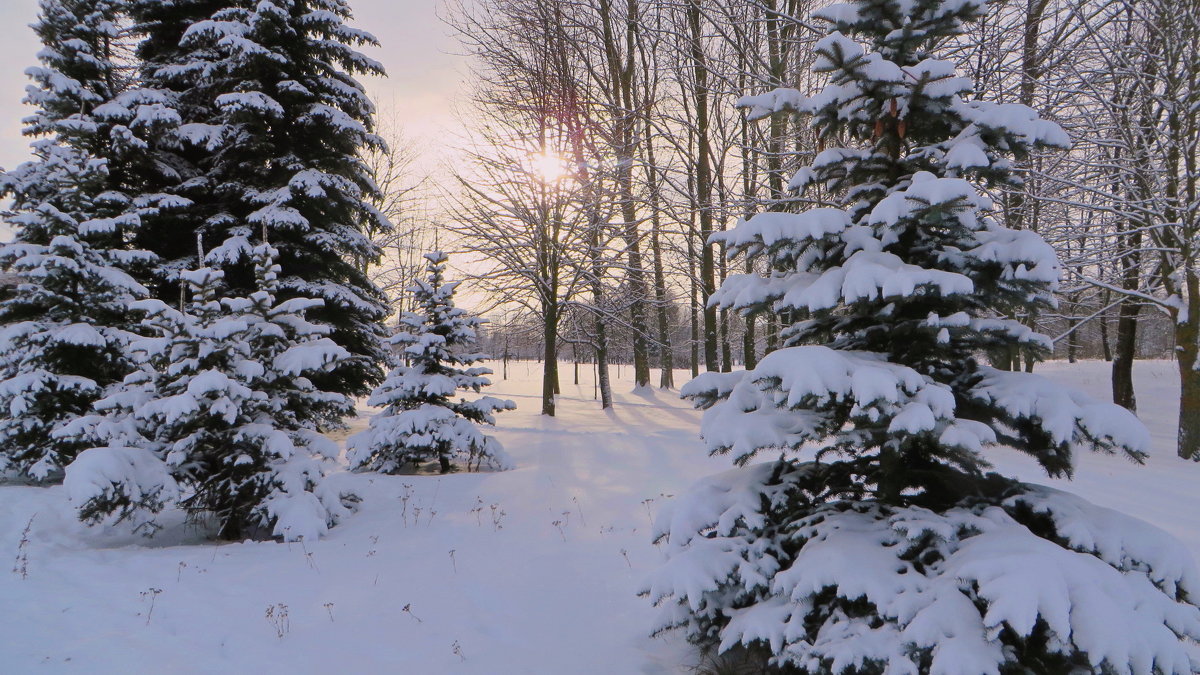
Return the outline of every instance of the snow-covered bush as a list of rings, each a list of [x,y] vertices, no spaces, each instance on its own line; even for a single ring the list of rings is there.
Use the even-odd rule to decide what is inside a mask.
[[[499,442],[482,432],[480,424],[494,424],[494,412],[515,409],[515,403],[487,396],[471,401],[452,399],[459,390],[479,391],[490,384],[488,368],[473,365],[489,356],[472,351],[481,320],[454,306],[453,295],[458,282],[444,282],[445,253],[435,252],[426,254],[428,277],[409,288],[420,311],[403,313],[400,320],[401,328],[390,340],[399,363],[371,396],[368,404],[385,408],[372,418],[368,429],[349,438],[349,461],[355,468],[393,473],[427,460],[438,460],[442,474],[450,471],[454,457],[464,460],[468,469],[484,465],[502,469],[511,465]]]
[[[106,446],[87,450],[67,468],[66,483],[83,519],[94,523],[131,518],[140,525],[171,500],[194,517],[215,519],[219,537],[278,536],[286,540],[315,539],[338,521],[353,498],[322,485],[325,462],[337,456],[338,446],[320,433],[353,411],[349,398],[317,389],[309,378],[350,355],[326,337],[329,329],[306,321],[303,313],[323,301],[298,298],[276,303],[276,250],[265,244],[252,249],[260,290],[245,298],[217,298],[222,273],[208,268],[182,273],[194,297],[184,312],[156,300],[143,300],[135,305],[148,314],[145,322],[154,335],[132,343],[144,366],[125,379],[123,388],[96,403],[102,414],[77,420],[62,432],[107,442]]]
[[[663,627],[681,626],[725,649],[738,645],[768,645],[774,665],[812,673],[864,673],[957,675],[992,673],[1192,673],[1194,665],[1181,638],[1200,639],[1200,610],[1188,602],[1200,588],[1200,577],[1187,549],[1167,534],[1145,523],[1053,489],[995,479],[979,497],[939,511],[866,499],[827,499],[828,466],[777,461],[749,465],[703,480],[658,517],[656,535],[667,539],[669,560],[648,582],[654,600],[670,598]]]
[[[740,100],[753,119],[787,111],[807,115],[826,147],[790,183],[794,189],[822,190],[823,208],[759,214],[712,238],[732,256],[744,255],[765,273],[729,276],[711,302],[726,308],[780,315],[784,345],[746,372],[702,374],[680,392],[706,410],[701,431],[711,453],[732,453],[741,469],[700,484],[659,527],[670,557],[645,590],[664,610],[660,630],[681,626],[691,640],[722,651],[736,645],[769,652],[774,666],[806,673],[1191,673],[1185,642],[1200,638],[1200,616],[1192,603],[1198,577],[1185,551],[1159,531],[1072,497],[988,473],[987,450],[1004,445],[1026,452],[1054,476],[1070,476],[1075,452],[1085,449],[1121,453],[1138,462],[1149,448],[1149,433],[1130,412],[1065,389],[1037,375],[988,368],[979,359],[1018,344],[1029,354],[1045,354],[1050,342],[1012,317],[1050,306],[1060,267],[1053,250],[1035,232],[1007,230],[994,216],[985,187],[1020,184],[1010,162],[1041,148],[1067,146],[1066,133],[1025,106],[978,101],[950,62],[934,56],[941,44],[983,13],[984,0],[852,0],[817,11],[831,32],[815,44],[814,70],[829,79],[814,96],[783,89]],[[763,450],[780,458],[770,464],[746,465]]]

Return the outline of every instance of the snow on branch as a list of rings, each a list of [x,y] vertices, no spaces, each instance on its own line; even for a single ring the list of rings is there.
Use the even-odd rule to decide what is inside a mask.
[[[812,503],[822,468],[816,465],[772,462],[751,465],[706,478],[662,511],[655,524],[655,537],[665,542],[670,561],[647,579],[642,591],[660,607],[660,628],[716,626],[719,651],[756,643],[770,647],[772,665],[835,673],[886,666],[888,673],[952,675],[1007,672],[1019,662],[1018,646],[1042,643],[1050,663],[1087,665],[1092,671],[1143,675],[1192,673],[1197,666],[1186,641],[1200,639],[1200,610],[1185,600],[1200,588],[1200,576],[1186,548],[1153,526],[1053,489],[1024,484],[999,505],[963,505],[940,513],[917,507],[893,507],[874,502]],[[766,536],[777,528],[785,537]]]

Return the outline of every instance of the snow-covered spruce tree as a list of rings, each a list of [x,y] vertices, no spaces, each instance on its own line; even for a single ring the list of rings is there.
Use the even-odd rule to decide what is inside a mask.
[[[342,0],[188,1],[130,0],[142,39],[139,50],[145,87],[158,93],[179,116],[176,132],[162,135],[157,148],[179,168],[180,180],[163,188],[190,203],[185,212],[166,211],[146,220],[145,246],[163,257],[162,279],[171,280],[177,270],[208,264],[222,269],[231,294],[247,294],[254,288],[249,240],[264,226],[280,255],[279,297],[323,298],[324,306],[312,309],[309,319],[333,329],[329,336],[353,355],[319,377],[323,388],[347,394],[366,394],[381,378],[383,320],[388,313],[382,294],[368,279],[365,267],[379,255],[367,234],[391,227],[370,202],[377,190],[361,157],[363,149],[382,144],[372,130],[373,106],[355,75],[383,73],[380,65],[355,50],[358,45],[377,43],[370,34],[346,26],[350,7]],[[216,245],[205,262],[197,263],[181,230],[199,232]],[[168,282],[159,297],[169,302],[173,292]]]
[[[459,282],[444,282],[445,254],[439,251],[426,254],[428,277],[408,289],[419,312],[401,314],[400,331],[388,340],[396,349],[397,365],[369,398],[369,404],[385,408],[371,419],[369,428],[348,439],[348,459],[354,468],[392,473],[436,458],[442,473],[450,472],[454,458],[463,458],[468,469],[486,464],[495,468],[506,468],[511,465],[499,442],[480,430],[480,424],[494,424],[494,412],[515,409],[515,403],[487,396],[471,401],[452,399],[460,389],[478,392],[489,384],[490,369],[472,365],[490,357],[473,351],[481,320],[454,306],[453,295]]]
[[[109,415],[80,420],[71,431],[87,437],[107,439],[108,445],[86,450],[67,468],[66,485],[84,520],[94,523],[131,518],[140,524],[152,521],[152,514],[173,500],[194,518],[215,520],[218,538],[235,539],[247,536],[277,536],[287,540],[314,539],[336,523],[354,498],[322,484],[324,460],[337,456],[337,445],[319,433],[353,411],[346,396],[320,390],[308,378],[351,356],[327,337],[328,328],[307,321],[303,314],[322,300],[295,298],[277,303],[275,249],[263,244],[251,252],[260,289],[248,297],[218,298],[223,272],[205,268],[183,274],[194,297],[184,313],[154,299],[138,302],[156,336],[133,343],[143,357],[143,368],[126,379],[124,389],[100,401],[96,407]]]
[[[16,228],[15,241],[0,248],[0,266],[21,278],[12,295],[0,304],[0,468],[39,481],[55,480],[83,446],[81,439],[55,435],[62,425],[88,412],[107,386],[120,382],[131,368],[123,350],[135,321],[128,304],[148,292],[128,274],[146,266],[148,255],[128,248],[126,240],[138,221],[123,214],[129,201],[108,159],[125,127],[97,110],[120,93],[124,80],[115,56],[120,37],[122,3],[108,0],[42,0],[36,31],[44,46],[39,55],[40,65],[26,71],[35,83],[28,87],[25,102],[36,109],[25,121],[25,133],[36,138],[32,147],[36,158],[0,176],[0,194],[13,200],[4,218]]]
[[[1031,454],[1052,476],[1070,475],[1074,452],[1087,447],[1140,458],[1150,445],[1145,427],[1124,409],[1094,401],[1033,374],[996,371],[979,362],[994,347],[1016,343],[1044,354],[1048,341],[1016,322],[995,318],[1048,305],[1059,269],[1053,250],[1033,232],[1006,230],[992,216],[985,188],[1017,182],[1010,161],[1038,147],[1067,145],[1063,131],[1025,107],[975,100],[951,63],[933,56],[941,44],[983,13],[984,0],[858,0],[817,11],[832,31],[816,44],[815,71],[828,75],[828,84],[811,97],[783,89],[741,100],[754,118],[791,110],[808,116],[827,147],[792,180],[792,188],[824,187],[830,206],[797,213],[762,213],[715,237],[734,253],[762,260],[768,274],[730,277],[713,300],[725,307],[777,313],[786,326],[785,345],[747,372],[701,375],[682,391],[706,410],[701,431],[712,453],[732,453],[739,468],[703,481],[660,517],[656,532],[667,541],[668,562],[649,579],[646,592],[665,611],[660,629],[681,628],[697,643],[723,650],[739,646],[766,653],[774,667],[801,673],[1193,673],[1186,641],[1200,639],[1200,611],[1192,603],[1200,578],[1186,549],[1160,530],[1064,493],[987,473],[986,450],[1005,445]],[[754,465],[750,460],[765,451],[778,459]]]

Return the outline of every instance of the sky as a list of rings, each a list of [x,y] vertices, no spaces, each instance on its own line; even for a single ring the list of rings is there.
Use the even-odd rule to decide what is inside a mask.
[[[445,11],[444,0],[349,0],[355,15],[352,25],[372,32],[382,43],[382,48],[364,50],[372,57],[384,64],[389,76],[385,78],[370,78],[364,81],[382,113],[393,112],[404,132],[423,148],[423,158],[430,162],[436,161],[438,140],[453,123],[448,113],[458,92],[463,91],[464,60],[455,54],[455,43],[448,28],[439,17]],[[22,71],[35,63],[39,45],[29,25],[37,19],[37,0],[0,0],[0,169],[13,167],[28,157],[28,139],[22,137],[20,119],[28,113],[20,103],[27,81]],[[6,239],[9,233],[0,223],[0,240]]]

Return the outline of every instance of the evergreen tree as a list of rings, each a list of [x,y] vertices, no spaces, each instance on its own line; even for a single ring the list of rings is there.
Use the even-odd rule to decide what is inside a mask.
[[[123,353],[132,319],[128,303],[148,292],[128,274],[146,266],[148,254],[128,249],[127,240],[138,222],[124,214],[129,201],[108,157],[128,133],[121,120],[103,106],[123,92],[124,80],[116,61],[121,39],[121,1],[43,0],[35,30],[45,46],[39,54],[41,65],[27,71],[35,83],[28,87],[25,102],[37,109],[26,121],[25,133],[34,137],[34,159],[0,176],[0,194],[13,198],[5,219],[16,228],[15,241],[0,248],[0,267],[18,275],[20,283],[0,306],[0,466],[39,481],[54,480],[82,448],[80,439],[58,434],[65,422],[88,412],[107,386],[119,382],[131,367]]]
[[[854,0],[817,11],[831,32],[816,43],[815,71],[828,75],[828,84],[812,97],[786,88],[740,101],[754,119],[787,110],[807,115],[826,148],[791,181],[794,189],[823,189],[826,208],[758,214],[712,240],[762,263],[768,274],[731,276],[712,300],[720,306],[779,315],[786,344],[746,372],[701,375],[682,391],[706,410],[701,431],[712,453],[733,453],[739,466],[766,450],[780,458],[703,481],[661,522],[658,535],[669,538],[670,559],[646,591],[667,608],[662,627],[683,626],[693,640],[726,649],[738,644],[766,651],[772,664],[805,673],[964,672],[1187,672],[1189,661],[1181,638],[1200,638],[1200,612],[1188,602],[1198,582],[1185,551],[1165,535],[1061,493],[987,474],[986,450],[1002,444],[1029,453],[1053,476],[1070,475],[1074,451],[1090,447],[1140,459],[1150,443],[1144,426],[1124,409],[1094,401],[1032,374],[999,371],[980,363],[980,355],[1013,344],[1044,354],[1051,343],[1018,322],[995,317],[1031,313],[1050,305],[1060,269],[1053,250],[1034,232],[1005,230],[993,216],[983,188],[1020,183],[1011,163],[1040,147],[1068,145],[1065,133],[1024,106],[975,100],[952,62],[933,56],[944,43],[984,12],[984,0]],[[1077,585],[1100,597],[1122,598],[1097,609]],[[1112,635],[1093,622],[1124,627]]]
[[[348,394],[365,394],[380,378],[382,321],[388,312],[381,293],[366,277],[366,265],[379,255],[366,233],[391,227],[370,202],[378,190],[360,156],[364,149],[382,144],[372,131],[373,108],[355,74],[383,74],[380,65],[354,50],[359,45],[377,43],[371,35],[345,26],[350,10],[342,0],[271,0],[249,3],[226,0],[131,0],[139,31],[144,87],[165,102],[179,119],[170,133],[161,133],[155,145],[174,175],[154,177],[177,201],[146,216],[142,242],[163,258],[158,297],[169,301],[178,272],[199,265],[218,265],[232,294],[249,293],[254,287],[249,240],[264,226],[279,251],[279,296],[321,298],[326,303],[310,313],[313,321],[333,328],[330,337],[353,355],[319,377],[324,388]],[[179,231],[204,233],[206,240],[217,243],[206,261],[196,261]]]
[[[503,469],[510,464],[498,441],[480,431],[479,424],[494,424],[494,412],[515,409],[515,403],[487,396],[471,401],[451,399],[460,389],[478,392],[489,384],[490,369],[472,365],[490,357],[473,351],[481,321],[453,305],[453,294],[459,282],[444,282],[445,253],[426,253],[428,276],[409,289],[420,312],[402,314],[400,321],[401,330],[388,341],[397,349],[398,364],[369,398],[369,404],[385,408],[371,419],[369,429],[352,436],[348,443],[350,464],[357,468],[392,473],[437,458],[441,473],[450,472],[454,457],[465,458],[468,468],[485,462]]]
[[[215,519],[219,538],[232,539],[269,533],[287,540],[314,539],[336,522],[352,498],[322,484],[324,459],[336,457],[337,445],[319,433],[353,411],[348,397],[318,389],[308,377],[335,366],[350,355],[327,337],[328,328],[306,321],[304,313],[322,300],[297,298],[278,302],[275,296],[277,270],[275,249],[264,244],[251,252],[260,289],[247,297],[219,298],[223,272],[205,268],[183,274],[194,298],[184,312],[153,299],[137,303],[156,336],[133,343],[145,367],[126,378],[124,389],[100,401],[96,407],[108,415],[80,420],[71,430],[85,437],[107,440],[107,446],[86,450],[67,470],[67,486],[85,521],[100,522],[109,518],[149,520],[143,512],[161,509],[164,495],[178,494],[176,503],[194,517]]]

